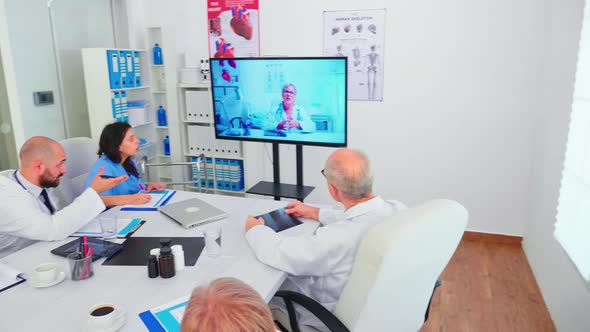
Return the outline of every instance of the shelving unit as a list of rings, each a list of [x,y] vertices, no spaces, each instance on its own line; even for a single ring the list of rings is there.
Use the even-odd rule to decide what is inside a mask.
[[[154,120],[154,127],[156,144],[158,145],[156,158],[153,162],[162,163],[168,163],[174,161],[182,160],[181,149],[177,147],[179,141],[178,120],[177,116],[178,112],[178,103],[176,87],[177,76],[176,73],[175,54],[173,36],[168,30],[163,27],[159,26],[147,28],[146,40],[148,52],[150,77],[153,77],[150,91],[151,95],[151,104],[150,111]],[[182,179],[182,170],[169,167],[154,167],[150,169],[150,175],[157,174],[157,178],[152,181],[170,182]],[[154,64],[152,49],[156,43],[158,43],[162,50],[163,65],[158,65]],[[167,119],[167,126],[159,126],[157,119],[157,111],[160,104],[166,109]],[[166,136],[169,136],[170,148],[170,155],[165,155],[165,151],[163,141]]]
[[[178,114],[177,83],[174,43],[171,38],[171,34],[161,27],[152,27],[147,29],[146,40],[146,50],[91,48],[82,49],[82,54],[91,132],[91,136],[97,143],[105,125],[117,121],[124,121],[129,120],[124,116],[116,119],[113,112],[113,93],[121,94],[125,93],[127,98],[119,101],[127,108],[127,101],[138,100],[145,100],[145,122],[136,123],[132,124],[136,137],[145,139],[148,143],[140,146],[140,152],[134,157],[137,162],[146,157],[150,163],[170,162],[183,160],[182,151],[179,145],[180,138]],[[138,53],[139,62],[133,61],[133,70],[140,72],[141,82],[131,86],[121,83],[119,88],[111,88],[111,81],[109,73],[109,61],[113,51],[122,54],[129,51]],[[150,182],[164,182],[175,181],[181,178],[181,170],[175,171],[169,168],[157,167],[150,169]],[[152,47],[157,41],[162,48],[164,65],[153,65],[153,58]],[[158,126],[157,119],[157,110],[159,105],[163,105],[167,109],[168,126]],[[164,155],[163,139],[168,135],[170,142],[170,156]]]
[[[184,161],[191,161],[202,153],[210,160],[207,164],[209,183],[203,189],[199,186],[185,186],[185,190],[202,190],[206,187],[208,192],[220,194],[245,196],[245,177],[243,147],[242,141],[215,140],[210,82],[195,84],[189,84],[183,83],[179,84],[179,118],[182,119],[181,132],[183,155]],[[221,161],[228,161],[227,165]],[[193,179],[197,175],[193,174]]]

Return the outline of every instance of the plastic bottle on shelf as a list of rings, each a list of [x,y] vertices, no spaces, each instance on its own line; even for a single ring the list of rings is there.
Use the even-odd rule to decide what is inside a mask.
[[[153,49],[153,64],[156,65],[163,65],[162,50],[158,43],[155,43],[155,45]]]
[[[171,155],[170,154],[170,148],[169,137],[170,136],[166,135],[163,141],[164,147],[164,154],[167,156]]]
[[[157,111],[157,116],[158,126],[167,126],[167,114],[165,108],[161,105],[160,105]]]

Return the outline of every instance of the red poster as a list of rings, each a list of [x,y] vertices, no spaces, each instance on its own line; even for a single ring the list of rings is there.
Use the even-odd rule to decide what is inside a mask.
[[[259,0],[224,0],[214,1],[208,0],[208,20],[209,42],[209,53],[210,57],[220,58],[245,57],[258,57],[260,53],[259,22]]]

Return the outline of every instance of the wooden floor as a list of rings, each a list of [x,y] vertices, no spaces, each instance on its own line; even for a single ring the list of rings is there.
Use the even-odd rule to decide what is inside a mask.
[[[457,332],[468,331],[556,331],[533,275],[520,243],[500,243],[503,241],[488,241],[473,237],[464,236],[457,250],[441,276],[442,286],[438,288],[432,301],[429,321],[422,327],[421,332],[447,331]]]

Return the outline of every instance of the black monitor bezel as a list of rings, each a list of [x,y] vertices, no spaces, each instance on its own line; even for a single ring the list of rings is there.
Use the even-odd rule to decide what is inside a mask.
[[[247,57],[225,58],[209,58],[209,66],[210,74],[213,75],[213,62],[221,60],[225,61],[232,60],[254,60],[258,61],[275,60],[315,60],[322,59],[329,60],[340,59],[344,60],[345,68],[345,88],[344,95],[345,99],[344,110],[345,115],[344,132],[344,143],[311,142],[292,140],[284,140],[257,138],[249,138],[241,136],[219,136],[217,129],[217,121],[215,116],[214,89],[212,76],[211,79],[211,107],[213,122],[213,127],[216,139],[236,141],[243,141],[269,143],[289,144],[314,146],[333,147],[347,147],[348,139],[348,64],[347,57],[328,56],[324,57]]]

